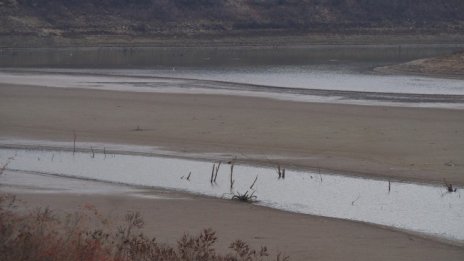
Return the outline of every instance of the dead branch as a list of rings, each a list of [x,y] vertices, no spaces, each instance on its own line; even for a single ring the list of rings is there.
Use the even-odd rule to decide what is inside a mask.
[[[453,187],[453,185],[449,183],[447,183],[446,179],[444,179],[444,183],[446,187],[448,192],[453,193],[451,192],[456,192],[457,190],[457,188]]]
[[[250,187],[250,189],[254,189],[253,188],[258,178],[258,175],[257,175],[252,184]]]
[[[73,131],[73,155],[75,154],[76,150],[76,142],[77,136],[75,131]]]
[[[219,169],[222,163],[220,160],[215,170],[215,172],[214,180],[213,180],[215,184],[216,182],[216,181],[218,174]]]
[[[211,185],[212,184],[214,179],[215,168],[216,166],[214,162],[212,169],[210,181]]]
[[[233,176],[234,164],[236,163],[233,161],[231,162],[230,175],[230,190],[234,189],[233,188],[234,183]]]

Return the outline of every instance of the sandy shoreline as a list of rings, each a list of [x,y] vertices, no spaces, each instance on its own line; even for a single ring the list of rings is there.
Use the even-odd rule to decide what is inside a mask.
[[[195,234],[205,228],[213,228],[219,235],[218,250],[225,250],[230,242],[239,238],[247,241],[252,247],[268,246],[270,250],[290,255],[292,260],[439,260],[443,258],[450,260],[461,260],[464,255],[464,248],[383,227],[356,222],[284,212],[253,205],[226,200],[213,199],[175,192],[133,189],[130,193],[123,186],[117,187],[108,194],[80,193],[65,193],[57,191],[42,191],[38,193],[32,188],[1,186],[0,191],[7,192],[15,191],[22,209],[34,209],[38,207],[49,207],[59,214],[79,211],[83,205],[95,205],[102,217],[111,217],[112,224],[119,224],[127,211],[141,211],[145,221],[143,232],[150,236],[156,236],[158,241],[173,244],[184,233]],[[88,181],[81,181],[85,183],[96,183]]]
[[[60,88],[72,88],[107,91],[118,91],[152,93],[170,93],[193,94],[224,95],[248,97],[266,98],[285,101],[340,104],[400,107],[440,108],[449,109],[464,109],[464,94],[450,92],[445,94],[398,92],[393,91],[389,92],[380,91],[321,89],[316,89],[297,87],[283,87],[253,83],[234,82],[221,80],[201,79],[182,77],[154,76],[147,74],[143,75],[132,75],[116,70],[116,74],[105,71],[99,71],[72,69],[25,69],[4,69],[0,71],[1,84],[6,86],[10,85],[41,86]]]
[[[361,175],[440,183],[443,179],[456,184],[464,184],[464,164],[460,155],[464,155],[464,126],[462,110],[431,109],[287,102],[261,98],[214,95],[113,92],[81,89],[63,89],[21,86],[0,85],[0,136],[7,137],[63,141],[71,141],[75,130],[80,141],[157,146],[174,151],[193,153],[198,152],[216,152],[251,161],[269,163],[268,156],[282,156],[278,162],[284,165],[314,169],[324,169]]]
[[[426,58],[415,60],[405,63],[394,65],[375,68],[374,70],[381,73],[394,74],[408,74],[430,76],[434,77],[449,78],[464,79],[464,52],[462,51],[449,55],[441,57]]]

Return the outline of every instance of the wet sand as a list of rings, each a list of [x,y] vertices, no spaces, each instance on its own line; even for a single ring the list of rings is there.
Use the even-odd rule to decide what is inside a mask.
[[[214,228],[219,238],[217,245],[218,251],[224,251],[230,242],[237,239],[245,240],[253,247],[267,246],[274,254],[281,252],[290,256],[292,260],[409,260],[462,260],[464,256],[464,248],[402,232],[368,224],[283,212],[236,201],[212,199],[176,193],[153,191],[142,194],[153,198],[135,196],[127,193],[104,194],[30,193],[22,191],[16,194],[21,206],[31,209],[39,207],[49,207],[59,214],[79,211],[81,206],[90,204],[95,205],[103,218],[110,217],[113,225],[120,224],[127,211],[140,211],[146,222],[142,233],[156,237],[158,242],[173,244],[185,233],[197,234],[204,228]]]
[[[79,141],[159,146],[178,152],[217,152],[250,161],[269,163],[271,158],[285,166],[332,170],[355,175],[363,175],[429,182],[443,182],[443,178],[451,183],[464,185],[464,110],[411,108],[292,102],[260,98],[218,95],[190,94],[137,93],[76,89],[64,89],[0,84],[0,137],[72,141],[75,130]]]

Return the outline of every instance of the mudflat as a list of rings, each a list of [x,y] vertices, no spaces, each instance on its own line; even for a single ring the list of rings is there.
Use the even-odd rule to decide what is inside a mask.
[[[368,106],[281,101],[271,99],[223,95],[144,93],[54,88],[0,84],[0,137],[8,137],[65,141],[72,141],[74,130],[81,141],[160,146],[166,149],[183,152],[218,152],[245,160],[267,163],[279,163],[285,166],[338,171],[348,174],[385,177],[402,180],[411,180],[429,182],[441,182],[445,179],[452,184],[464,184],[464,110],[399,107]]]
[[[373,225],[327,218],[284,212],[254,205],[226,200],[211,199],[176,193],[158,193],[153,191],[142,197],[138,197],[115,193],[106,195],[54,193],[17,193],[21,209],[34,209],[38,207],[50,207],[57,214],[70,213],[82,210],[82,206],[92,205],[96,207],[101,218],[110,218],[112,226],[121,224],[127,211],[137,211],[141,213],[145,222],[142,232],[146,235],[157,237],[157,241],[175,245],[177,240],[185,233],[195,235],[207,227],[216,231],[219,239],[216,246],[218,251],[225,251],[231,242],[237,239],[243,239],[253,247],[267,246],[273,255],[279,252],[290,256],[292,260],[407,260],[462,260],[464,256],[464,249],[461,247]]]

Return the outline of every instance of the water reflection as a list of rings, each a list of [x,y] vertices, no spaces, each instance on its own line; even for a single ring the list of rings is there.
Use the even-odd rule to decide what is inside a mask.
[[[464,45],[451,45],[446,45],[320,45],[300,47],[280,47],[276,48],[268,47],[217,47],[213,48],[177,47],[168,48],[164,47],[105,47],[71,48],[24,48],[18,49],[10,48],[0,49],[0,67],[59,67],[82,68],[135,68],[158,67],[214,67],[280,65],[305,65],[309,64],[363,62],[378,64],[386,64],[406,61],[419,58],[448,54],[464,47]]]

